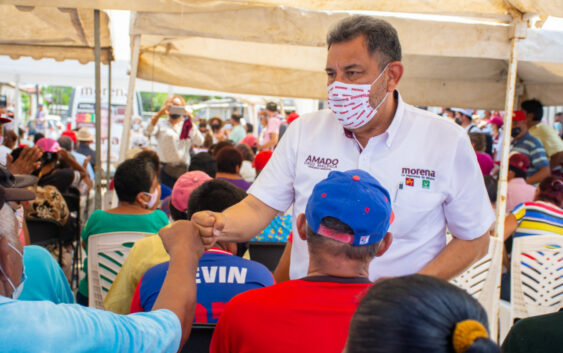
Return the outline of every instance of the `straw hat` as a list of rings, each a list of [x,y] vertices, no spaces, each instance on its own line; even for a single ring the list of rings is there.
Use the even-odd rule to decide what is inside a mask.
[[[87,128],[80,128],[77,134],[77,140],[80,141],[89,142],[94,140],[94,139],[93,135],[89,132]]]

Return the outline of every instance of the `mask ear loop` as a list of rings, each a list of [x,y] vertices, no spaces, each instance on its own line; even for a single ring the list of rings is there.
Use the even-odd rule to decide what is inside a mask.
[[[12,288],[12,295],[16,290],[16,288],[9,277],[7,275],[3,269],[1,264],[0,266],[0,271],[6,279]]]

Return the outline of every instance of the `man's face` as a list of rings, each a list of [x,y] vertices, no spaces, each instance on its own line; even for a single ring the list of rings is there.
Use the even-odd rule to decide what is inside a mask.
[[[378,62],[379,54],[370,55],[364,35],[360,35],[350,41],[332,44],[328,51],[327,62],[325,70],[327,74],[327,86],[336,81],[349,84],[372,84],[381,72]],[[372,88],[370,95],[370,104],[375,107],[382,99],[385,94],[385,74],[379,80]]]
[[[521,130],[521,132],[515,137],[513,138],[518,139],[519,139],[525,135],[528,129],[526,120],[522,121],[513,121],[513,128],[519,127]]]

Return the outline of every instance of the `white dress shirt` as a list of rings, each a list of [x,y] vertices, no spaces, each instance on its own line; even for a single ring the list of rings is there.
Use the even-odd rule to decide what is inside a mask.
[[[482,175],[467,134],[461,127],[434,114],[405,104],[397,93],[398,105],[393,121],[385,133],[370,139],[363,151],[352,134],[345,131],[331,112],[326,110],[305,115],[291,124],[269,162],[248,191],[274,209],[284,212],[293,204],[293,219],[305,211],[306,204],[314,186],[333,170],[345,171],[353,169],[362,169],[373,175],[390,192],[395,219],[389,230],[393,235],[393,243],[384,255],[373,260],[370,266],[370,278],[374,280],[382,276],[400,276],[418,272],[438,255],[446,245],[446,225],[455,237],[466,240],[475,239],[486,233],[494,220],[494,215],[485,189]],[[308,266],[308,252],[306,242],[295,236],[293,240],[290,270],[290,278],[295,279],[306,275]],[[292,231],[297,234],[296,223]]]
[[[189,153],[192,142],[196,145],[200,145],[203,144],[203,137],[199,131],[195,126],[191,129],[188,139],[182,140],[180,139],[180,135],[183,125],[183,121],[173,126],[170,122],[168,118],[161,118],[154,127],[150,122],[144,130],[145,136],[155,136],[157,141],[157,152],[161,163],[178,163],[183,162],[189,165],[190,161],[190,153]]]

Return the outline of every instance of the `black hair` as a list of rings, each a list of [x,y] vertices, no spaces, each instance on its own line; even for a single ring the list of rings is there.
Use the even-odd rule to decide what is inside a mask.
[[[488,195],[489,199],[492,204],[495,204],[497,200],[497,195],[498,181],[493,176],[487,175],[485,176],[484,177],[484,181],[485,185]]]
[[[238,113],[232,113],[231,118],[233,120],[238,123],[240,123],[240,122],[242,118],[242,116]]]
[[[363,246],[355,246],[348,244],[317,234],[307,225],[307,241],[310,252],[314,254],[324,252],[334,257],[341,256],[343,255],[350,259],[354,260],[369,261],[376,256],[380,242]],[[355,234],[350,226],[336,218],[332,217],[326,217],[321,220],[321,225],[338,233],[351,234]]]
[[[247,133],[252,133],[253,131],[253,124],[249,123],[246,124],[246,129]]]
[[[527,178],[527,174],[526,172],[511,165],[509,165],[509,170],[513,172],[514,172],[516,178],[522,178],[526,179]]]
[[[243,189],[239,188],[224,180],[218,179],[214,179],[206,182],[199,186],[191,193],[188,202],[187,213],[187,219],[191,219],[192,215],[197,212],[207,210],[214,212],[221,212],[243,200],[248,195]],[[240,243],[237,243],[237,255],[242,257],[248,248],[248,242],[244,242]]]
[[[153,181],[156,176],[156,172],[147,160],[144,159],[132,158],[121,163],[116,170],[114,180],[115,188],[119,201],[134,203],[139,192],[150,192]]]
[[[224,180],[218,179],[213,179],[204,183],[198,187],[191,193],[188,201],[187,214],[188,220],[196,212],[207,210],[214,212],[221,212],[243,200],[248,195],[245,191]]]
[[[41,167],[52,163],[56,163],[58,160],[58,154],[54,152],[43,152],[43,153],[40,159],[41,163]]]
[[[34,136],[33,140],[34,144],[36,144],[38,140],[45,137],[46,136],[42,133],[38,132],[34,134]]]
[[[146,161],[154,170],[157,175],[160,173],[160,160],[157,153],[155,151],[151,150],[143,150],[135,155],[134,159],[141,159]]]
[[[454,331],[457,324],[465,320],[474,320],[480,322],[487,330],[488,326],[487,314],[481,305],[465,291],[441,279],[423,275],[417,274],[384,280],[371,287],[360,303],[351,321],[347,346],[347,353],[413,352],[454,353],[453,340]],[[489,338],[477,338],[465,353],[500,353],[500,348]]]
[[[224,147],[217,153],[215,157],[217,161],[217,168],[218,172],[222,172],[226,173],[237,174],[237,167],[240,168],[242,164],[243,157],[240,151],[233,147]]]
[[[174,221],[181,220],[187,220],[188,218],[187,213],[179,210],[173,206],[172,202],[170,202],[169,205],[170,214],[172,218]]]
[[[542,104],[539,100],[533,99],[530,100],[522,101],[521,106],[522,110],[526,111],[528,113],[532,113],[533,115],[533,121],[541,121],[543,117],[543,106]]]
[[[73,143],[72,139],[66,136],[62,136],[56,141],[59,143],[60,147],[70,152],[73,150]]]
[[[378,64],[381,70],[388,62],[395,61],[401,61],[402,55],[401,46],[396,29],[388,22],[371,16],[355,15],[340,21],[329,33],[327,37],[327,44],[329,49],[332,44],[350,41],[361,35],[364,36],[368,50],[371,55],[378,53],[381,57]]]
[[[195,171],[197,170],[205,172],[208,175],[213,178],[215,178],[217,171],[217,164],[216,160],[212,157],[210,153],[205,152],[201,152],[194,155],[191,159],[191,161],[189,166],[188,171]]]
[[[224,140],[226,141],[221,141],[209,147],[209,152],[215,159],[219,151],[225,147],[234,147],[234,143],[230,140]]]
[[[12,160],[14,162],[18,159],[24,147],[20,147],[13,149],[10,154],[11,154]]]

